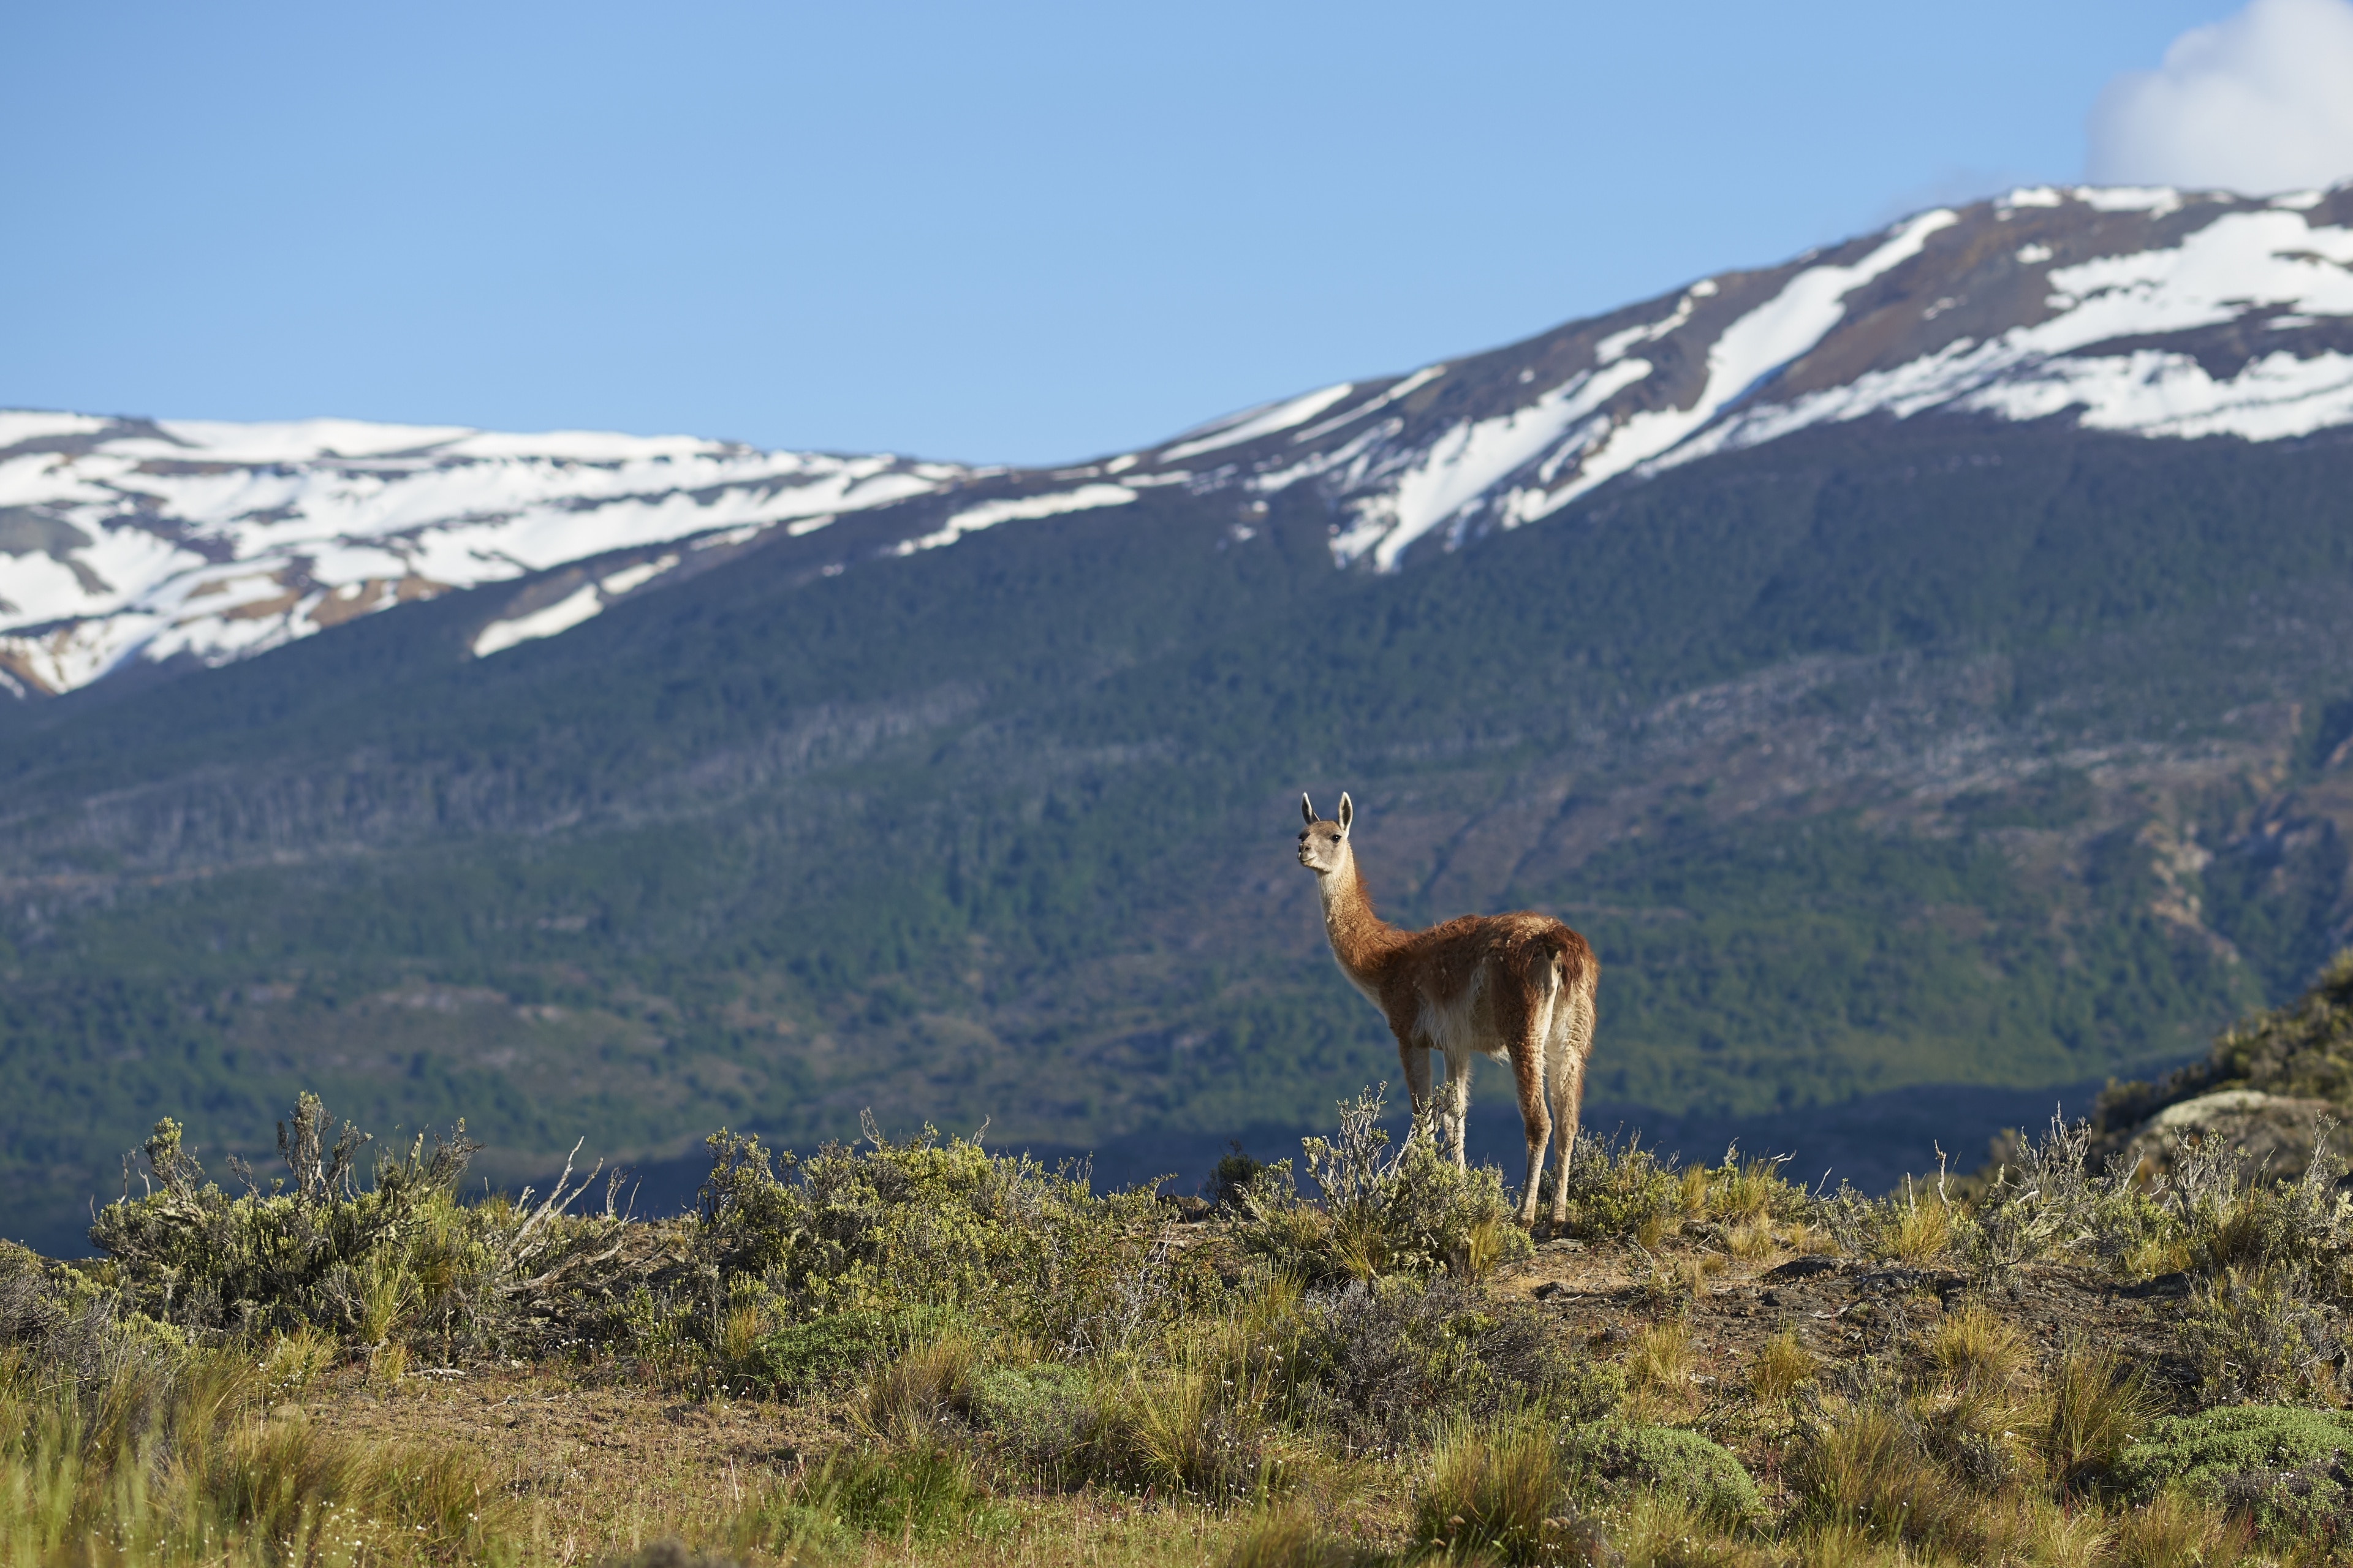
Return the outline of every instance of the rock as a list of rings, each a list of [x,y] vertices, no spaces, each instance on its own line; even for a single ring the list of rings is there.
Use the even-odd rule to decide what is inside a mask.
[[[2163,1108],[2134,1131],[2124,1146],[2125,1159],[2156,1174],[2167,1171],[2183,1150],[2220,1138],[2246,1152],[2251,1162],[2276,1178],[2301,1176],[2309,1163],[2321,1118],[2341,1114],[2326,1100],[2280,1096],[2245,1088],[2215,1091]]]
[[[1807,1256],[1791,1259],[1767,1271],[1760,1277],[1763,1281],[1779,1283],[1802,1279],[1823,1274],[1836,1272],[1841,1266],[1837,1258],[1820,1256]]]

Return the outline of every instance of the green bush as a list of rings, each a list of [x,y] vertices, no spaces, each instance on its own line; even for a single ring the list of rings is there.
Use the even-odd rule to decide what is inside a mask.
[[[1612,1420],[1567,1426],[1559,1438],[1569,1473],[1614,1491],[1652,1490],[1677,1498],[1721,1524],[1737,1524],[1759,1516],[1763,1505],[1753,1479],[1730,1450],[1697,1433],[1683,1429]]]
[[[976,1426],[992,1436],[1018,1463],[1032,1471],[1046,1471],[1050,1481],[1067,1480],[1073,1467],[1083,1470],[1083,1453],[1092,1438],[1094,1383],[1083,1368],[1065,1363],[1042,1363],[1020,1367],[986,1367],[974,1381],[970,1412]]]
[[[822,1315],[938,1309],[965,1311],[1009,1333],[1079,1352],[1104,1352],[1155,1327],[1204,1297],[1213,1281],[1187,1274],[1152,1247],[1160,1216],[1153,1193],[1141,1189],[1097,1197],[1075,1169],[1049,1170],[1025,1156],[992,1155],[976,1139],[939,1142],[931,1128],[900,1143],[885,1139],[870,1122],[861,1146],[829,1144],[804,1161],[785,1156],[786,1177],[777,1175],[757,1141],[723,1132],[710,1139],[714,1170],[703,1191],[698,1245],[710,1275],[724,1279],[757,1278],[763,1289],[792,1311]]]
[[[1567,1170],[1567,1234],[1589,1239],[1614,1239],[1634,1236],[1657,1216],[1668,1215],[1679,1205],[1680,1173],[1641,1145],[1638,1138],[1620,1142],[1616,1137],[1581,1137],[1574,1150]]]
[[[839,1387],[942,1325],[947,1315],[940,1310],[855,1309],[821,1315],[783,1326],[757,1341],[738,1369],[740,1373],[780,1394],[792,1394]]]
[[[2353,1413],[2242,1405],[2157,1420],[2141,1438],[2126,1446],[2110,1471],[2110,1487],[2134,1505],[2146,1505],[2171,1488],[2250,1520],[2263,1534],[2278,1543],[2343,1535],[2353,1523]]]
[[[2317,1299],[2305,1269],[2284,1268],[2241,1269],[2232,1268],[2200,1286],[2178,1330],[2200,1378],[2200,1404],[2227,1405],[2325,1399],[2337,1389],[2336,1367],[2345,1352],[2331,1315]]]
[[[347,1122],[337,1131],[316,1096],[304,1093],[278,1139],[287,1173],[264,1190],[239,1161],[229,1162],[247,1191],[227,1195],[185,1150],[178,1123],[160,1120],[145,1143],[144,1191],[110,1204],[97,1215],[90,1237],[109,1257],[95,1275],[137,1313],[203,1333],[264,1333],[314,1327],[368,1350],[396,1343],[431,1345],[439,1355],[547,1350],[614,1332],[617,1285],[629,1281],[636,1265],[624,1252],[661,1253],[643,1245],[652,1227],[628,1226],[607,1208],[603,1216],[575,1216],[564,1212],[587,1184],[566,1167],[546,1196],[461,1205],[454,1194],[474,1148],[461,1124],[427,1154],[421,1134],[406,1152],[377,1159],[363,1184],[360,1156],[370,1139]]]
[[[925,1541],[990,1538],[1012,1529],[1012,1516],[995,1502],[978,1479],[970,1457],[944,1444],[843,1448],[836,1451],[745,1510],[732,1531],[739,1546],[787,1557],[806,1549],[841,1550],[849,1532]]]

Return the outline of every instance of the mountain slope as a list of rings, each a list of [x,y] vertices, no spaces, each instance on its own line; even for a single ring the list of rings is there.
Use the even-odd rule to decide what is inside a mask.
[[[595,560],[557,595],[525,590],[477,634],[478,655],[568,628],[628,595],[686,579],[780,528],[795,538],[913,497],[947,498],[837,553],[900,557],[1010,521],[1132,504],[1145,491],[1172,487],[1253,504],[1304,486],[1334,510],[1334,559],[1392,569],[1418,544],[1545,518],[1602,485],[1831,423],[1954,411],[2170,438],[2223,435],[2269,442],[2353,422],[2353,186],[2258,201],[2215,193],[2037,187],[1957,210],[1939,209],[1777,268],[1718,274],[1669,295],[1465,360],[1317,390],[1212,422],[1162,446],[1061,470],[1014,470],[751,449],[708,441],[562,432],[534,437],[326,420],[269,426],[0,412],[0,670],[19,694],[77,689],[131,658],[220,663],[415,598]]]
[[[1461,431],[1545,397],[1544,354],[1628,332],[1640,310],[1430,375],[1346,428],[1318,430],[1412,379],[1259,411],[1139,456],[1046,474],[967,474],[812,531],[772,528],[714,571],[629,596],[563,634],[477,654],[526,593],[560,604],[609,563],[449,591],[197,677],[32,706],[0,746],[0,1061],[24,1093],[0,1122],[0,1157],[54,1237],[147,1119],[186,1113],[199,1141],[238,1136],[303,1083],[373,1126],[466,1117],[513,1173],[586,1135],[610,1154],[661,1158],[723,1120],[798,1142],[850,1130],[860,1107],[1069,1145],[1156,1128],[1218,1134],[1314,1120],[1329,1099],[1396,1072],[1381,1026],[1333,973],[1288,838],[1298,788],[1355,791],[1374,891],[1404,920],[1520,904],[1558,911],[1593,937],[1605,966],[1594,1098],[1607,1107],[1784,1117],[1802,1143],[1805,1107],[1936,1084],[2062,1085],[2177,1060],[2252,1002],[2288,994],[2353,928],[2345,845],[2353,830],[2353,436],[2328,421],[2271,437],[2107,431],[2094,418],[1939,406],[1804,419],[1570,495],[1535,527],[1510,527],[1500,500],[1546,481],[1513,469],[1382,556],[1417,512],[1362,532],[1431,453],[1486,451]],[[2332,213],[2229,202],[2115,213],[2080,202],[1963,213],[1867,285],[1887,286],[1968,232],[2036,222],[2189,237],[2228,216]],[[1840,325],[1700,432],[1804,407]],[[1720,292],[1775,301],[1822,266],[1854,269],[1895,241],[1883,237]],[[1394,417],[1401,427],[1321,473],[1275,485],[1287,449],[1338,453]],[[2329,357],[2327,325],[2261,329]],[[1672,350],[1680,325],[1643,346],[1663,387]],[[1633,405],[1592,415],[1640,429]]]

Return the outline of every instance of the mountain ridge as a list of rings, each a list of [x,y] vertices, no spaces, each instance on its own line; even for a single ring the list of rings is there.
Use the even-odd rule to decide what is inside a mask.
[[[1416,546],[1539,520],[1600,487],[1833,421],[1947,410],[2021,420],[2068,415],[2092,428],[2279,440],[2353,419],[2353,186],[2260,199],[2168,190],[2032,187],[1959,208],[1936,208],[1771,268],[1736,270],[1462,359],[1299,394],[1216,418],[1157,445],[1078,464],[1029,469],[758,449],[731,443],[560,431],[535,436],[331,420],[248,426],[0,411],[0,680],[18,698],[76,689],[133,659],[214,664],[456,587],[517,579],[522,588],[474,641],[481,656],[567,629],[629,596],[717,566],[778,529],[796,538],[870,511],[897,519],[882,539],[851,542],[829,566],[939,547],[1001,523],[1132,504],[1151,488],[1232,494],[1243,510],[1308,484],[1335,506],[1334,562],[1393,571]],[[559,594],[540,575],[574,569]]]

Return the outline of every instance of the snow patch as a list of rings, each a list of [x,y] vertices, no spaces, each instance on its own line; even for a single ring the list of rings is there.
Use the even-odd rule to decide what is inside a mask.
[[[0,451],[27,441],[66,436],[95,434],[113,422],[100,417],[69,413],[27,410],[0,410]]]
[[[1728,325],[1709,351],[1706,384],[1692,406],[1633,413],[1582,460],[1571,482],[1539,501],[1521,501],[1519,521],[1544,515],[1614,477],[1655,458],[1689,438],[1771,373],[1812,349],[1843,317],[1846,295],[1918,254],[1931,235],[1958,221],[1950,209],[1937,209],[1905,221],[1886,241],[1853,265],[1811,267],[1790,279],[1778,296]]]
[[[893,553],[902,556],[950,544],[964,535],[991,528],[1004,521],[1038,519],[1069,512],[1131,503],[1139,498],[1135,490],[1122,485],[1097,482],[1070,491],[987,501],[952,514],[938,531],[898,542]]]
[[[1581,373],[1525,406],[1495,418],[1456,425],[1430,445],[1416,463],[1394,479],[1386,492],[1356,503],[1357,522],[1333,539],[1335,555],[1345,563],[1370,552],[1377,570],[1394,571],[1407,548],[1430,530],[1476,506],[1486,491],[1535,460],[1576,429],[1575,440],[1589,440],[1592,431],[1578,430],[1609,397],[1650,374],[1652,365],[1642,360],[1625,360]]]
[[[2171,247],[2102,258],[2049,272],[2054,317],[1983,342],[1962,340],[1915,361],[1780,405],[1752,409],[1646,467],[1652,472],[1720,449],[1755,446],[1811,425],[1883,412],[1901,418],[1946,405],[2026,420],[2075,410],[2085,426],[2158,437],[2229,434],[2257,441],[2284,437],[2353,420],[2342,398],[2343,355],[2326,353],[2300,360],[2279,352],[2219,382],[2186,355],[2155,351],[2086,357],[2078,352],[2115,339],[2176,333],[2230,321],[2253,310],[2281,310],[2291,323],[2353,316],[2353,230],[2311,226],[2298,213],[2267,208],[2223,215]]]
[[[2097,210],[2106,212],[2145,211],[2154,217],[2162,216],[2180,209],[2183,204],[2180,193],[2169,187],[2094,186],[2076,186],[2072,193],[2074,197]]]
[[[1668,335],[1689,322],[1698,293],[1694,289],[1684,291],[1671,315],[1654,323],[1637,325],[1606,336],[1595,345],[1596,364],[1609,364],[1623,357],[1627,352],[1639,343],[1654,341]]]
[[[254,463],[291,462],[328,457],[361,457],[433,448],[478,434],[469,427],[402,426],[327,418],[291,422],[237,424],[208,421],[157,420],[156,426],[188,447],[213,460]]]
[[[670,570],[678,563],[679,556],[671,553],[622,570],[602,579],[598,585],[606,595],[616,597],[624,595]]]
[[[1378,395],[1333,418],[1296,433],[1292,437],[1293,444],[1300,444],[1332,432],[1403,399],[1444,374],[1448,367],[1441,363],[1419,370],[1402,379]]]
[[[1159,451],[1158,460],[1163,463],[1180,461],[1198,454],[1243,443],[1282,431],[1314,417],[1352,393],[1355,384],[1345,383],[1300,395],[1198,439],[1184,442]]]
[[[595,616],[603,607],[596,584],[589,584],[554,604],[521,616],[491,622],[477,637],[471,647],[476,658],[486,658],[524,642],[557,635]]]

